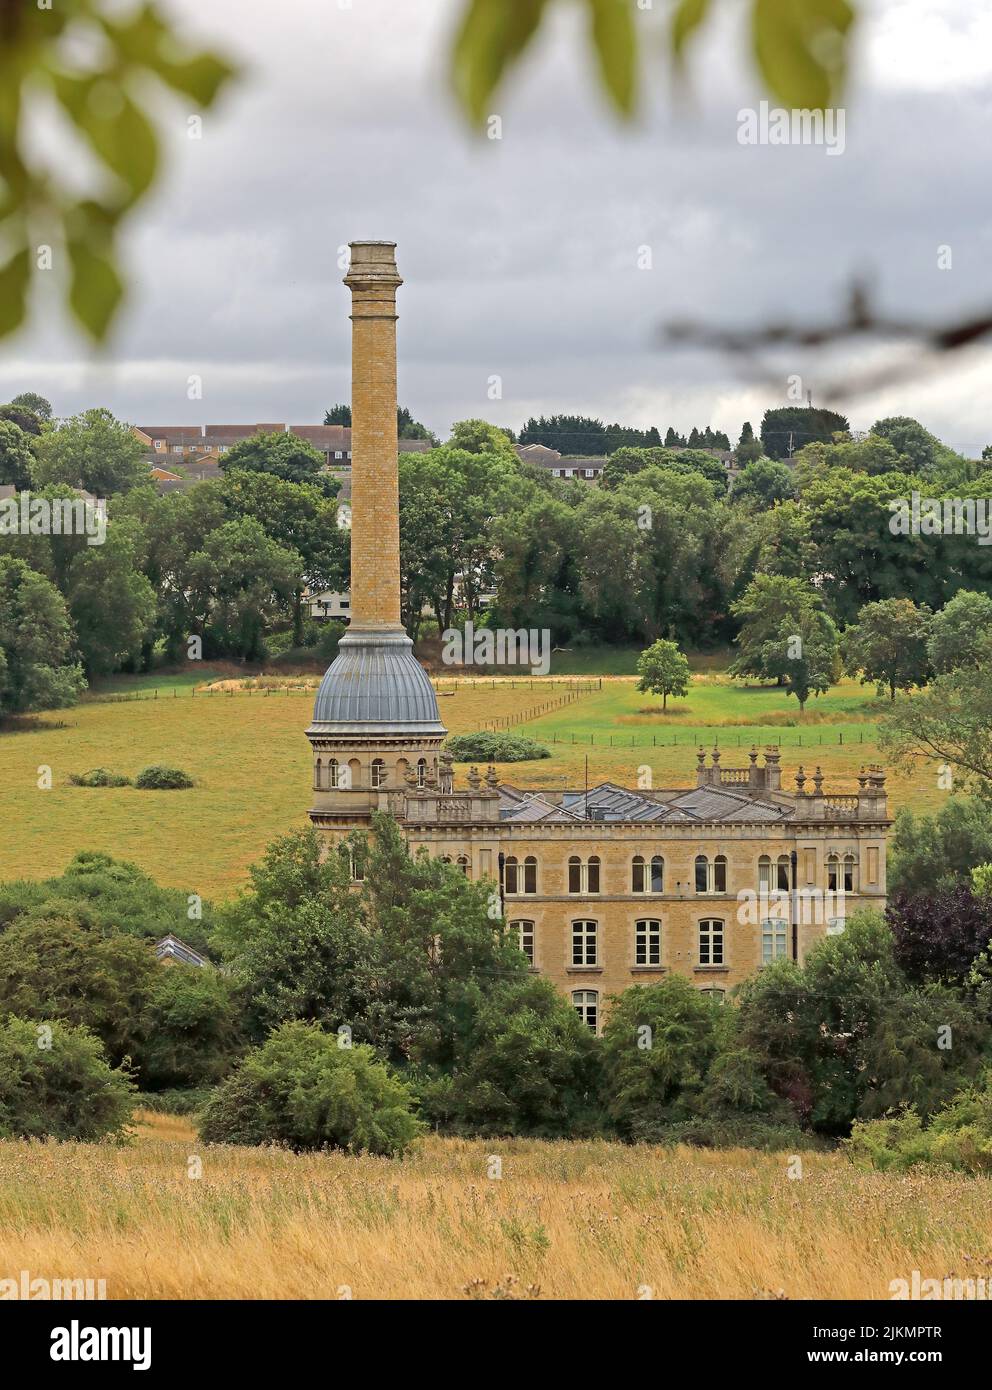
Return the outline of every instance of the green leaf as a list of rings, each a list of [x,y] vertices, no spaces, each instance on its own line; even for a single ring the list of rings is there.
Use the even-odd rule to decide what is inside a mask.
[[[710,6],[710,0],[680,0],[671,19],[671,41],[673,54],[677,60],[681,60],[686,43],[693,33],[706,20]]]
[[[846,43],[855,15],[847,0],[755,0],[752,20],[755,55],[764,78],[773,94],[792,108],[826,109],[842,84],[846,69]]]
[[[26,307],[26,294],[30,279],[30,259],[29,252],[26,248],[14,254],[0,270],[0,336],[5,336],[13,332],[24,319]]]
[[[487,113],[489,100],[509,66],[524,50],[539,26],[547,0],[471,0],[455,42],[452,54],[452,80],[460,102],[474,121],[481,121]]]
[[[631,113],[635,103],[637,79],[637,38],[631,0],[590,0],[592,12],[592,35],[605,85],[617,108],[626,115]]]
[[[105,30],[115,43],[121,56],[133,64],[147,68],[168,86],[191,97],[201,106],[211,106],[221,87],[238,72],[234,66],[210,51],[193,52],[184,50],[176,36],[153,5],[147,5],[123,21],[115,22],[103,16],[101,21]]]
[[[154,130],[142,111],[117,84],[103,76],[79,78],[53,72],[52,80],[57,97],[76,127],[107,166],[122,179],[128,190],[127,205],[137,201],[154,180],[158,163],[158,148]]]
[[[123,286],[112,259],[103,249],[96,249],[88,239],[69,240],[68,249],[72,273],[69,301],[75,316],[96,341],[101,341],[105,336],[123,295]]]

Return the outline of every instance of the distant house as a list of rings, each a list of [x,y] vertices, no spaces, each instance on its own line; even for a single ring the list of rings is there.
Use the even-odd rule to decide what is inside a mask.
[[[598,483],[608,459],[606,456],[564,456],[558,451],[540,444],[534,444],[523,446],[515,446],[516,453],[521,460],[548,471],[555,477]]]
[[[350,592],[326,591],[308,594],[307,601],[311,617],[322,620],[334,620],[346,623],[350,621],[351,611]]]
[[[208,966],[210,963],[207,958],[182,941],[170,932],[155,944],[155,956],[160,960],[168,962],[173,960],[177,960],[190,965],[201,967]]]

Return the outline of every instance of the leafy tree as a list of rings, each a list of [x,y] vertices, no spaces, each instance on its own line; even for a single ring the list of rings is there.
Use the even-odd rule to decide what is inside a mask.
[[[13,485],[19,492],[30,488],[32,470],[35,460],[29,436],[20,426],[10,420],[0,419],[0,485]]]
[[[267,472],[235,471],[226,473],[223,485],[224,502],[235,517],[252,517],[263,527],[267,536],[288,552],[299,555],[302,563],[294,586],[292,604],[294,646],[303,646],[304,594],[308,587],[316,591],[347,588],[350,560],[350,531],[337,522],[337,503],[326,491],[304,484],[291,483]]]
[[[87,677],[116,671],[126,661],[136,659],[146,634],[152,629],[156,614],[155,594],[149,581],[137,568],[137,546],[132,528],[123,522],[110,525],[103,546],[81,548],[71,564],[67,589],[67,602]]]
[[[731,611],[741,625],[736,641],[741,651],[729,668],[732,675],[774,679],[781,685],[785,680],[784,672],[768,670],[768,651],[779,648],[791,635],[799,633],[805,615],[821,611],[820,599],[811,585],[798,578],[791,578],[783,575],[757,574],[739,599],[732,604]]]
[[[757,658],[764,674],[785,686],[787,694],[795,695],[803,712],[810,696],[824,693],[839,679],[840,671],[837,629],[828,615],[813,608],[804,608],[795,619],[785,619],[775,636],[765,641],[760,648]]]
[[[763,452],[761,441],[756,439],[750,422],[745,422],[742,428],[735,452],[738,465],[742,467],[755,462],[762,456]]]
[[[221,469],[226,473],[238,471],[267,473],[291,483],[306,483],[326,491],[332,496],[338,492],[338,483],[322,476],[325,456],[307,441],[291,433],[260,431],[230,448],[221,458]]]
[[[928,662],[937,673],[945,673],[961,666],[978,664],[984,651],[992,641],[992,597],[985,593],[962,590],[957,593],[942,610],[934,614],[930,622],[927,644]]]
[[[684,697],[689,693],[690,673],[688,661],[675,642],[659,639],[639,655],[637,665],[639,677],[638,690],[655,694],[661,694],[663,698],[663,710],[667,710],[667,700],[669,696]]]
[[[959,984],[964,982],[977,956],[986,950],[992,938],[992,901],[974,893],[967,883],[957,883],[947,887],[938,887],[913,895],[899,890],[891,896],[885,915],[893,933],[896,960],[909,977],[918,981],[931,980]]]
[[[946,763],[959,772],[965,785],[987,801],[992,801],[992,689],[988,680],[988,662],[992,657],[991,648],[982,654],[979,665],[963,667],[938,677],[923,691],[894,711],[881,726],[879,738],[882,749],[900,765],[909,766],[922,760]]]
[[[467,419],[453,424],[447,445],[449,449],[471,454],[491,455],[516,460],[513,446],[504,430],[481,419]]]
[[[37,459],[32,471],[35,485],[60,484],[81,489],[96,497],[105,498],[124,492],[147,481],[149,468],[142,457],[142,445],[127,424],[117,420],[108,409],[94,408],[61,422],[42,436],[37,445]]]
[[[742,470],[733,485],[733,501],[750,503],[761,509],[771,509],[779,502],[795,498],[796,486],[792,470],[787,464],[769,459],[760,459],[749,463]]]
[[[43,1022],[55,1019],[86,1027],[101,1040],[114,1066],[137,1054],[143,1030],[143,1020],[153,989],[158,964],[147,943],[124,933],[104,934],[80,925],[69,912],[60,917],[30,913],[0,933],[0,1011]]]
[[[21,561],[0,555],[0,715],[59,707],[74,703],[85,683],[81,668],[71,662],[72,633],[64,602],[52,584]]]
[[[289,1022],[276,1029],[261,1047],[250,1053],[211,1098],[200,1120],[200,1135],[204,1142],[250,1145],[281,1142],[298,1151],[332,1148],[392,1157],[403,1154],[423,1129],[413,1112],[413,1095],[404,1083],[395,1077],[368,1046],[341,1047],[339,1038],[302,1022]]]
[[[866,605],[859,614],[857,624],[845,633],[842,646],[848,674],[859,675],[862,684],[875,682],[879,693],[888,688],[891,702],[895,700],[896,691],[926,685],[928,673],[927,641],[931,614],[927,608],[918,608],[908,599],[890,599]]]
[[[53,416],[52,404],[45,398],[36,392],[27,391],[16,396],[10,402],[11,406],[29,411],[42,421],[50,421]]]
[[[325,412],[324,425],[340,425],[350,428],[352,424],[352,415],[350,403],[338,403]]]
[[[48,1021],[43,1039],[35,1022],[10,1016],[0,1023],[0,1138],[17,1138],[91,1141],[124,1134],[132,1113],[134,1086],[127,1072],[107,1065],[99,1040],[86,1030],[54,1019]]]
[[[761,440],[765,454],[771,459],[782,459],[811,441],[831,442],[835,433],[849,433],[850,425],[846,418],[834,411],[809,407],[789,406],[766,410],[761,425]]]
[[[935,468],[940,450],[944,447],[937,438],[928,431],[917,421],[909,417],[890,417],[876,421],[871,428],[871,434],[887,440],[898,454],[909,460],[912,471],[919,473],[929,473]]]
[[[191,621],[188,630],[205,636],[204,651],[234,654],[253,661],[264,654],[264,634],[278,613],[289,610],[298,587],[302,557],[270,540],[257,520],[248,516],[225,522],[205,538],[200,549],[188,557],[185,566],[187,589],[182,597]]]
[[[887,876],[890,889],[914,897],[968,883],[974,869],[992,860],[992,810],[979,799],[955,796],[948,799],[935,816],[915,816],[910,808],[904,806],[898,811],[888,849]]]
[[[630,987],[614,999],[603,1034],[603,1096],[606,1112],[624,1139],[655,1138],[659,1126],[687,1117],[691,1102],[702,1089],[709,1064],[717,1051],[719,1008],[684,978],[673,976],[655,985]]]
[[[160,966],[142,1018],[142,1038],[136,1053],[144,1089],[203,1087],[217,1082],[225,1075],[239,1046],[241,1032],[240,1007],[235,988],[225,975],[213,968],[192,966],[179,961]]]
[[[573,1138],[596,1129],[599,1051],[596,1038],[550,981],[527,976],[512,982],[498,983],[480,999],[469,1026],[459,1040],[451,1071],[424,1088],[427,1114],[450,1130],[481,1135],[523,1135],[547,1138]]]

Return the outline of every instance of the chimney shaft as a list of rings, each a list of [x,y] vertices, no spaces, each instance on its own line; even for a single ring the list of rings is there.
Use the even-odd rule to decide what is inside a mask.
[[[400,593],[395,294],[402,281],[395,264],[395,242],[352,242],[350,268],[343,282],[351,289],[353,334],[352,363],[351,630],[403,631],[400,618]]]

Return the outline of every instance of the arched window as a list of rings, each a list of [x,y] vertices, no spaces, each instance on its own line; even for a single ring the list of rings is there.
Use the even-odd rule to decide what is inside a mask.
[[[467,855],[459,855],[456,862],[461,871],[466,877],[470,877],[471,863]]]
[[[600,890],[600,859],[596,856],[591,856],[587,862],[583,862],[579,856],[572,855],[568,861],[568,893],[573,894],[598,894]]]
[[[835,854],[830,854],[827,859],[827,885],[828,891],[835,892],[839,891],[839,857]]]
[[[598,966],[598,924],[591,920],[578,920],[572,922],[572,966]]]
[[[420,758],[417,763],[416,775],[417,781],[417,786],[422,788],[426,785],[427,769],[428,766],[426,758]]]
[[[504,891],[506,895],[525,894],[537,894],[537,862],[534,856],[526,856],[521,865],[516,856],[508,856],[504,862]]]
[[[580,990],[572,992],[572,1003],[584,1023],[594,1032],[598,1031],[598,992],[590,990]]]
[[[698,855],[695,860],[695,890],[697,894],[710,893],[725,893],[727,889],[727,861],[725,855],[717,855],[712,864],[705,855]]]
[[[377,758],[372,761],[371,768],[372,788],[379,788],[385,785],[387,778],[387,772],[386,765],[383,759]]]
[[[318,790],[322,789],[322,760],[318,756],[315,766],[315,776],[314,787]]]
[[[790,879],[790,871],[791,863],[788,855],[780,855],[777,860],[776,869],[776,886],[779,891],[789,891],[791,886]]]
[[[704,919],[699,922],[699,965],[722,966],[724,962],[724,924],[722,920],[710,919]]]
[[[723,855],[717,855],[714,861],[713,888],[712,891],[719,893],[725,893],[727,890],[727,858]]]
[[[327,785],[329,789],[337,789],[339,785],[339,766],[337,758],[330,758],[327,764]]]
[[[510,929],[517,934],[519,948],[532,966],[535,962],[535,923],[531,920],[519,920],[509,922]]]
[[[632,893],[660,893],[664,891],[664,861],[661,855],[656,855],[651,858],[650,863],[646,862],[643,856],[637,855],[632,859]]]
[[[635,964],[641,966],[661,966],[661,921],[656,919],[645,919],[635,922]]]
[[[714,1002],[721,1005],[725,1003],[726,991],[718,988],[702,988],[699,993],[709,998]]]
[[[773,960],[787,955],[788,944],[787,940],[788,924],[784,919],[767,919],[762,922],[762,964],[767,965]]]
[[[758,861],[758,883],[759,891],[770,892],[772,887],[771,860],[769,856],[763,854]]]
[[[855,889],[856,860],[854,854],[848,854],[844,856],[843,867],[843,881],[845,893],[853,893]]]

